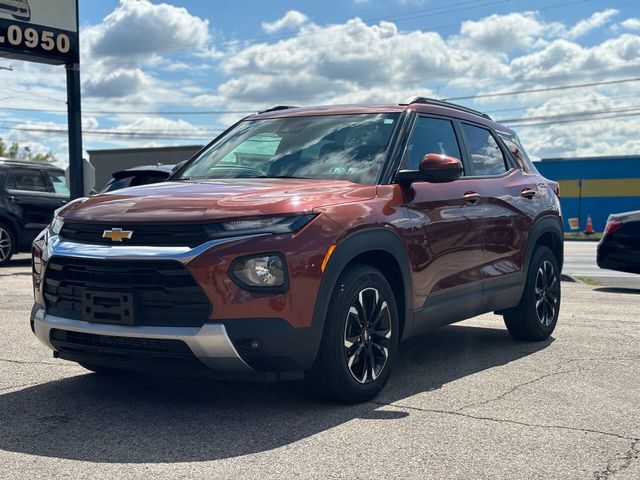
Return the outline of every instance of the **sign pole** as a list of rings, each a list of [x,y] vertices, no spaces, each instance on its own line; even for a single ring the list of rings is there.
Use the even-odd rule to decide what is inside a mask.
[[[85,196],[82,148],[81,100],[80,85],[80,67],[78,63],[66,65],[67,91],[68,127],[69,151],[69,169],[70,197],[73,199]]]

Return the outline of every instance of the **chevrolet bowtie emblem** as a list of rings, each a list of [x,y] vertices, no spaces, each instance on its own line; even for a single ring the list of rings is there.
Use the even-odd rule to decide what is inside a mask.
[[[104,231],[102,237],[110,239],[114,242],[118,242],[122,243],[123,239],[131,239],[134,231],[124,231],[120,228],[112,228],[114,229]]]

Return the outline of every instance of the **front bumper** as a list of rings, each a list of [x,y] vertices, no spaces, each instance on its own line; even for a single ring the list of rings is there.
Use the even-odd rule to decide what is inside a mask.
[[[206,324],[201,327],[164,327],[130,326],[103,324],[97,324],[76,320],[67,319],[47,314],[43,307],[32,311],[32,323],[35,335],[45,345],[53,350],[57,350],[51,342],[51,331],[55,329],[66,332],[77,332],[87,334],[134,339],[170,340],[184,342],[196,358],[206,366],[215,371],[224,372],[248,373],[254,371],[239,355],[231,341],[223,324],[215,323]],[[96,347],[92,349],[91,360],[101,364],[113,364],[123,360],[125,354],[119,359],[110,354],[109,349]],[[81,357],[87,355],[81,351],[76,353]]]
[[[252,376],[259,380],[277,380],[297,378],[313,365],[322,333],[322,323],[315,320],[313,314],[322,273],[320,266],[326,250],[323,246],[331,243],[336,233],[332,224],[320,216],[313,228],[306,228],[294,235],[256,235],[213,240],[196,247],[151,247],[89,244],[67,241],[43,231],[33,244],[41,250],[41,273],[33,276],[35,303],[32,313],[32,328],[40,340],[58,357],[82,363],[97,364],[130,370],[162,372],[171,364],[165,355],[164,363],[152,362],[156,355],[143,355],[132,351],[125,361],[116,357],[121,354],[105,342],[128,343],[131,348],[144,345],[144,339],[161,340],[165,343],[181,342],[193,361],[186,368],[178,369],[177,374],[190,374],[192,369],[205,370],[208,376],[230,378]],[[45,280],[53,259],[79,260],[85,264],[95,261],[97,266],[121,262],[134,262],[144,265],[154,262],[168,262],[181,264],[202,288],[212,307],[209,317],[196,322],[185,310],[185,326],[180,320],[155,324],[151,314],[137,317],[143,319],[136,325],[125,325],[114,322],[87,321],[76,308],[70,313],[68,306],[52,305],[51,298],[45,300]],[[287,260],[288,272],[293,281],[285,293],[264,293],[244,290],[230,279],[227,272],[235,258],[280,250]],[[75,341],[93,335],[94,349],[83,348],[78,351],[59,347],[74,347],[64,338],[68,331]],[[115,284],[106,288],[120,291]],[[73,284],[78,285],[77,278],[73,278]],[[126,284],[121,291],[128,292]]]

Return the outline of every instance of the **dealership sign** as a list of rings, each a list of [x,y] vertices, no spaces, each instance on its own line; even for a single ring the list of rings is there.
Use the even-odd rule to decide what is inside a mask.
[[[77,0],[0,0],[0,57],[5,57],[54,64],[73,64],[79,62],[79,51],[77,5]]]

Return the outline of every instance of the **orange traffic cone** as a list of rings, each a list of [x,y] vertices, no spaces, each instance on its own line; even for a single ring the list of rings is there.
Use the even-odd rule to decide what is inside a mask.
[[[589,213],[587,216],[586,226],[585,227],[584,234],[589,235],[589,234],[593,234],[594,232],[591,215]]]

